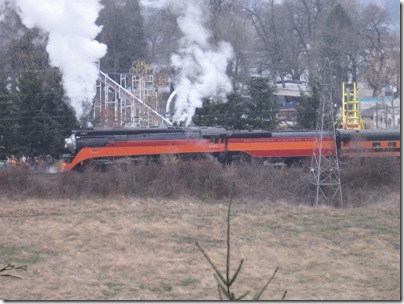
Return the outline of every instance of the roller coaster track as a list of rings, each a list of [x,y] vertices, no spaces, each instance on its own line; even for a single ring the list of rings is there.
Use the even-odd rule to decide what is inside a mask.
[[[170,121],[153,109],[142,100],[136,96],[130,91],[119,84],[105,73],[100,70],[97,85],[97,95],[98,99],[94,106],[94,113],[95,117],[98,109],[98,115],[102,116],[107,111],[112,112],[112,119],[116,126],[123,126],[128,125],[138,127],[165,126],[169,126],[173,125]],[[115,98],[110,99],[111,91]]]

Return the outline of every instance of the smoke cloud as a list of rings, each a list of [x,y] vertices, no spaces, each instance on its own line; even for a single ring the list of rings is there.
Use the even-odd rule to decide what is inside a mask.
[[[4,17],[4,12],[6,8],[6,1],[4,0],[0,0],[0,22],[3,21]]]
[[[96,25],[95,22],[102,7],[98,0],[82,0],[78,1],[72,0],[15,0],[16,7],[24,25],[30,28],[37,27],[50,34],[46,48],[50,58],[50,64],[60,69],[63,75],[63,84],[78,119],[84,114],[84,105],[91,103],[95,95],[95,85],[98,75],[97,67],[95,62],[106,55],[107,46],[94,40],[98,33],[101,31],[102,27]]]
[[[190,124],[197,108],[202,108],[202,98],[214,95],[219,97],[225,99],[227,93],[231,92],[232,88],[231,82],[226,73],[226,68],[229,60],[233,58],[233,49],[230,43],[222,41],[216,45],[211,44],[211,34],[206,27],[206,23],[208,14],[207,7],[207,1],[198,0],[188,1],[164,0],[160,1],[161,5],[169,8],[179,13],[177,23],[184,36],[180,39],[180,46],[177,52],[171,56],[171,65],[178,70],[178,77],[176,87],[176,92],[175,113],[173,117],[173,121],[179,123]]]

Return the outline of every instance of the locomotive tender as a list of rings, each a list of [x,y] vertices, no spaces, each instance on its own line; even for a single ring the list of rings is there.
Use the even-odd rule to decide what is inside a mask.
[[[312,156],[315,147],[316,131],[276,131],[254,130],[228,131],[221,127],[162,127],[160,128],[86,128],[73,130],[72,135],[65,140],[65,146],[69,153],[64,155],[64,171],[80,170],[88,164],[101,165],[106,165],[118,159],[125,159],[134,160],[146,158],[151,159],[157,159],[162,155],[174,155],[181,158],[199,158],[207,156],[212,156],[224,164],[242,157],[254,159],[268,160],[274,162],[282,161],[288,165],[299,162]],[[336,144],[339,158],[354,157],[400,157],[400,130],[336,130],[336,138],[323,134],[323,155],[334,153]]]

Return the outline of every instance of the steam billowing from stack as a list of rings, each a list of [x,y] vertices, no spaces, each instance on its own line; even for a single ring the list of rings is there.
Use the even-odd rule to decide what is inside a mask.
[[[92,102],[95,95],[95,85],[98,75],[98,71],[95,62],[106,54],[106,45],[99,43],[93,39],[101,31],[102,27],[96,25],[95,22],[102,7],[97,0],[15,0],[14,2],[24,25],[30,28],[37,27],[49,34],[48,43],[46,49],[49,55],[51,65],[59,68],[63,75],[63,84],[72,106],[75,110],[77,119],[83,115],[83,105]]]
[[[93,39],[102,29],[95,22],[102,7],[98,0],[0,0],[0,11],[4,2],[15,5],[23,23],[29,28],[38,27],[49,34],[47,49],[51,65],[60,68],[63,75],[63,84],[78,119],[83,115],[83,104],[90,103],[95,95],[95,85],[98,75],[98,71],[95,63],[106,54],[106,45],[99,43]],[[177,22],[183,34],[178,52],[171,57],[171,64],[179,71],[176,86],[177,93],[173,120],[178,123],[189,125],[195,112],[196,108],[202,107],[202,98],[214,95],[224,99],[227,93],[231,92],[231,82],[226,73],[227,62],[233,58],[233,50],[230,44],[222,41],[216,45],[212,44],[211,34],[205,26],[208,14],[207,5],[208,1],[198,0],[160,0],[160,4],[175,10],[179,15]]]
[[[4,0],[0,0],[0,20],[1,22],[4,18],[4,14],[3,13],[5,10],[7,6],[7,4]]]
[[[222,41],[216,46],[211,43],[211,34],[205,25],[208,14],[207,5],[208,1],[198,0],[162,0],[161,4],[172,9],[179,14],[177,21],[179,27],[183,34],[183,36],[180,41],[180,47],[176,54],[172,54],[171,61],[172,66],[178,70],[178,78],[176,82],[176,92],[175,113],[173,117],[173,121],[182,124],[189,125],[191,122],[196,109],[202,107],[202,98],[214,95],[219,97],[225,100],[227,93],[231,92],[232,88],[231,82],[226,73],[226,68],[229,60],[233,59],[233,50],[231,45],[227,42]]]

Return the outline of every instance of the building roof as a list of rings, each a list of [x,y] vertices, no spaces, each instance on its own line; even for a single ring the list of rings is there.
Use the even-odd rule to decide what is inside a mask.
[[[380,105],[376,105],[361,111],[362,117],[373,117],[375,112],[380,112],[385,110],[385,106],[384,108],[382,104],[378,104]],[[394,109],[394,115],[398,114],[399,116],[400,112],[400,108],[399,106],[395,106]],[[388,107],[389,111],[391,108],[391,107],[389,104]]]
[[[392,96],[377,96],[375,97],[367,97],[359,98],[359,101],[362,102],[376,103],[379,102],[379,103],[383,102],[387,102],[391,103],[392,99]]]

